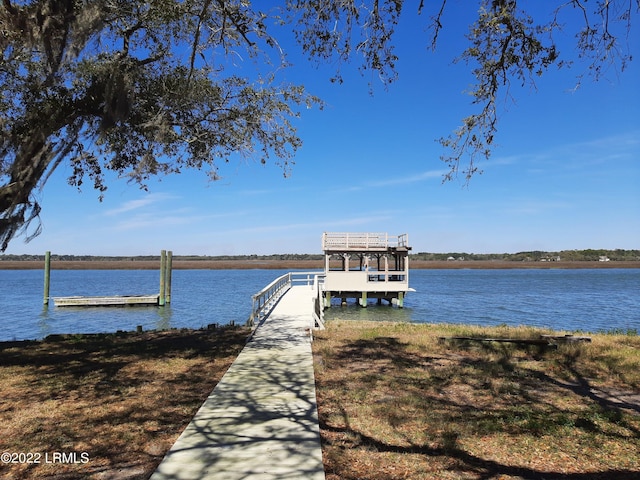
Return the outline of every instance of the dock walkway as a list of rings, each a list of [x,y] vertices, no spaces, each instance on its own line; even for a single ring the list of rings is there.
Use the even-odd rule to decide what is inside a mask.
[[[180,480],[193,479],[224,480],[245,479],[249,480],[324,479],[310,337],[308,330],[312,322],[312,289],[308,286],[292,286],[256,329],[255,333],[160,464],[150,480]]]

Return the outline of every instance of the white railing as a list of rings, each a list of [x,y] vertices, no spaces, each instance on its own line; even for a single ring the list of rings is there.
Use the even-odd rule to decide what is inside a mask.
[[[319,271],[303,272],[294,271],[289,273],[291,280],[291,285],[305,285],[313,287],[315,281],[315,277],[321,274]]]
[[[313,329],[317,328],[323,330],[325,329],[324,320],[323,289],[326,274],[316,274],[314,277],[314,281],[312,288],[314,293],[313,302],[313,313],[314,323],[312,326]]]
[[[277,278],[257,293],[252,296],[252,308],[250,316],[247,321],[247,325],[252,327],[262,319],[273,307],[277,301],[291,286],[291,281],[290,272]]]
[[[322,247],[324,251],[340,249],[362,249],[379,248],[404,247],[408,247],[408,234],[403,234],[396,236],[390,236],[386,233],[356,233],[334,232],[324,232],[322,239]]]
[[[325,273],[315,272],[290,272],[291,284],[296,285],[310,286],[313,292],[312,303],[311,307],[313,308],[313,321],[310,326],[312,330],[315,329],[324,329],[324,310],[322,302],[323,295],[322,294],[325,276]]]
[[[315,304],[321,300],[321,286],[324,278],[324,274],[316,272],[289,272],[277,278],[257,293],[252,296],[252,308],[250,316],[247,321],[247,325],[253,327],[269,314],[277,302],[289,289],[292,285],[306,285],[313,289],[314,293],[314,305],[310,305],[310,308],[314,308],[314,317],[315,321],[311,328],[316,328],[316,322],[320,328],[324,328],[323,323],[323,312],[321,311],[317,319],[315,316]]]

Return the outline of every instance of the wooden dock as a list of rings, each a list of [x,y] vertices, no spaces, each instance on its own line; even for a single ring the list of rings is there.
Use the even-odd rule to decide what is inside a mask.
[[[265,317],[261,315],[252,338],[247,344],[152,475],[150,480],[278,480],[291,479],[324,480],[324,476],[315,390],[310,330],[313,323],[313,300],[315,293],[310,285],[296,285],[287,290]]]
[[[361,307],[366,307],[369,299],[376,299],[380,303],[385,300],[402,308],[406,294],[414,290],[409,287],[409,252],[411,248],[408,243],[408,234],[391,236],[386,233],[366,233],[324,232],[322,238],[322,247],[325,258],[325,276],[323,288],[325,300],[323,308],[330,308],[332,298],[340,298],[345,304],[348,298],[356,298]]]
[[[106,307],[115,306],[158,306],[160,303],[160,294],[153,295],[119,296],[81,296],[59,297],[53,297],[54,303],[56,307],[93,307],[102,306]]]
[[[56,307],[107,307],[130,306],[164,306],[171,302],[172,251],[161,250],[160,259],[160,288],[158,294],[144,295],[122,295],[100,296],[79,296],[49,297],[50,287],[51,254],[48,250],[45,255],[45,264],[44,295],[43,302],[45,306],[49,306],[49,300],[52,298]]]

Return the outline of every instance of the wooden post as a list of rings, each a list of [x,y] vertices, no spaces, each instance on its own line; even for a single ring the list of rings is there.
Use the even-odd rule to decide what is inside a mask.
[[[159,300],[159,306],[165,306],[165,296],[166,274],[166,251],[161,249],[160,268],[160,277]]]
[[[362,293],[360,304],[361,307],[366,308],[367,306],[367,293],[368,292],[364,291]]]
[[[165,296],[165,300],[166,304],[171,303],[171,295],[172,273],[172,251],[167,251],[166,268],[166,273]]]
[[[398,295],[397,304],[399,308],[403,308],[404,292],[398,292]]]
[[[51,252],[47,251],[45,254],[44,277],[44,290],[43,301],[44,305],[49,305],[50,277],[50,266]]]

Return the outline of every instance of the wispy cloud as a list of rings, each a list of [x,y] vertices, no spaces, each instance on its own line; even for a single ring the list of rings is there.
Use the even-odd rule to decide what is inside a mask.
[[[366,186],[375,187],[380,187],[409,184],[429,180],[435,178],[442,178],[449,171],[444,169],[439,169],[435,170],[431,170],[409,174],[399,177],[392,178],[370,182]]]
[[[153,193],[138,199],[127,201],[116,207],[106,211],[104,215],[111,218],[113,223],[109,226],[110,230],[121,231],[131,231],[147,229],[164,229],[182,226],[193,226],[211,224],[219,224],[222,220],[230,218],[240,218],[248,213],[244,211],[233,211],[206,207],[200,208],[190,202],[185,205],[181,196],[168,193]]]
[[[168,213],[170,214],[159,216],[160,215],[145,214],[141,214],[128,217],[116,223],[112,228],[119,231],[147,229],[152,227],[156,229],[189,224],[194,221],[187,216],[174,213]]]
[[[126,230],[155,229],[164,229],[183,225],[187,225],[191,226],[195,225],[216,224],[227,218],[236,218],[240,217],[244,214],[240,212],[228,212],[208,214],[199,213],[195,213],[189,208],[166,210],[161,213],[156,212],[140,213],[125,218],[113,225],[112,229],[122,231]]]
[[[557,174],[564,171],[569,172],[581,171],[587,174],[594,174],[594,169],[588,167],[606,167],[617,164],[619,169],[623,162],[637,158],[640,148],[640,131],[630,131],[619,134],[594,138],[580,142],[570,142],[558,144],[548,148],[530,151],[519,154],[492,158],[481,165],[481,169],[486,171],[494,167],[512,165],[525,166],[527,174]]]
[[[640,131],[629,131],[618,134],[596,138],[575,144],[575,146],[580,146],[588,148],[610,149],[613,148],[617,150],[622,149],[636,149],[640,147]]]
[[[640,131],[633,131],[620,134],[591,139],[583,142],[574,142],[557,145],[549,149],[531,153],[521,156],[518,162],[527,164],[533,167],[528,173],[547,173],[552,172],[557,173],[563,170],[570,172],[578,170],[588,174],[594,174],[593,167],[603,167],[607,169],[612,169],[613,165],[617,165],[617,174],[625,161],[635,161],[640,151]]]
[[[284,181],[278,181],[271,184],[262,181],[258,186],[245,188],[241,187],[233,190],[232,194],[242,197],[273,196],[273,195],[294,194],[297,192],[304,191],[305,188],[296,184],[296,182],[286,178]]]
[[[511,215],[539,215],[547,213],[570,209],[574,207],[575,205],[567,201],[543,201],[536,199],[523,199],[509,202],[508,206],[502,209],[503,213]]]
[[[156,194],[150,194],[142,198],[125,202],[120,206],[106,211],[104,215],[113,216],[117,215],[142,209],[166,200],[179,198],[175,196],[167,194],[158,193]]]
[[[640,142],[638,139],[640,132],[636,132],[633,134],[623,134],[599,138],[583,142],[563,145],[550,152],[548,156],[557,162],[557,158],[562,158],[566,161],[562,162],[569,168],[576,168],[583,169],[588,166],[603,165],[612,165],[623,160],[632,158],[637,155],[640,150]]]
[[[226,230],[227,231],[216,231],[216,234],[229,236],[237,234],[257,234],[269,232],[288,231],[292,230],[297,231],[309,229],[320,232],[328,230],[326,229],[335,230],[341,228],[350,229],[348,228],[372,223],[372,218],[375,218],[375,223],[392,219],[393,215],[386,212],[375,212],[371,213],[363,213],[362,216],[335,221],[322,220],[310,222],[297,222],[284,224],[280,223],[250,227]]]
[[[340,187],[334,187],[334,191],[347,192],[352,192],[365,190],[371,188],[375,188],[395,186],[405,185],[430,180],[436,178],[441,180],[448,171],[445,169],[437,169],[418,172],[408,173],[405,175],[382,179],[370,180],[365,180],[359,184]]]

